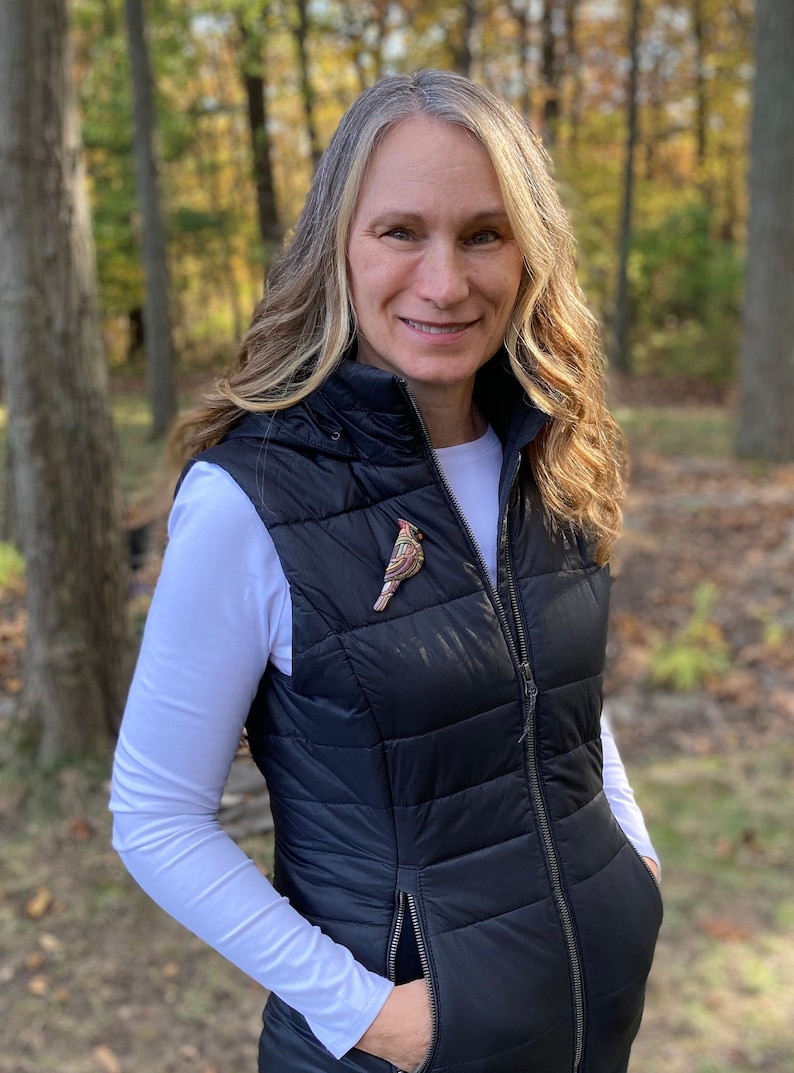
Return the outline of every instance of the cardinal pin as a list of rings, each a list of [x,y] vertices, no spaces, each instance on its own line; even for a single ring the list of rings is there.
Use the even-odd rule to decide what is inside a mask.
[[[383,587],[373,609],[380,612],[385,610],[391,598],[401,582],[415,575],[421,568],[424,562],[424,553],[420,542],[424,536],[414,524],[400,518],[398,522],[400,527],[384,577]]]

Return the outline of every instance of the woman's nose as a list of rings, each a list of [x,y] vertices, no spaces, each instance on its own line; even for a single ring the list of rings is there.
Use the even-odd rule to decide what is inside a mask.
[[[423,300],[430,301],[440,308],[447,308],[457,305],[469,295],[469,285],[464,256],[456,245],[438,242],[430,244],[424,253],[419,269],[418,294]]]

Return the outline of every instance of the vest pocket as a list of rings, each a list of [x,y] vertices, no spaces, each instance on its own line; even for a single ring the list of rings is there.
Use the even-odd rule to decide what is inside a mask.
[[[417,1073],[518,1073],[572,1069],[572,1021],[570,977],[563,938],[553,900],[547,895],[532,899],[529,869],[516,855],[516,846],[498,845],[488,861],[467,856],[418,869],[400,868],[391,949],[397,951],[401,929],[412,928],[417,936],[424,977],[428,984],[433,1021],[431,1044]],[[512,871],[490,865],[494,858],[511,858]]]
[[[634,848],[639,858],[641,863],[647,871],[653,883],[657,893],[661,900],[661,888],[660,881],[648,865],[645,859],[636,849],[632,843],[632,848]]]
[[[395,920],[388,952],[388,978],[393,981],[398,982],[398,967],[401,961],[409,963],[414,959],[413,953],[414,949],[428,993],[431,1017],[431,1034],[427,1050],[420,1064],[415,1071],[398,1070],[398,1073],[423,1073],[430,1066],[437,1042],[438,1013],[435,991],[431,973],[426,943],[415,898],[413,894],[398,889]],[[408,958],[400,956],[407,944],[410,952]],[[409,973],[409,977],[419,979],[418,975],[413,976]],[[400,978],[399,983],[408,981]]]

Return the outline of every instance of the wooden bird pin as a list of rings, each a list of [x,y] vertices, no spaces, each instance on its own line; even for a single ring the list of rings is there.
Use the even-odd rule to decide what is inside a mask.
[[[380,612],[385,610],[391,598],[401,582],[415,575],[421,568],[424,562],[424,554],[420,541],[424,538],[417,526],[399,517],[399,530],[384,577],[383,587],[373,609]]]

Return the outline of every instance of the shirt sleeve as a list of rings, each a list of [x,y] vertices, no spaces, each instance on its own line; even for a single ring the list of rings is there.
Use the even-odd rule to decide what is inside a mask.
[[[298,914],[218,824],[216,812],[245,721],[290,596],[272,539],[246,495],[225,471],[208,463],[195,463],[180,488],[169,521],[169,542],[152,602],[116,750],[110,806],[114,816],[113,844],[134,878],[161,907],[249,975],[303,1014],[320,1042],[338,1059],[355,1044],[377,1015],[394,985],[363,967],[352,954]]]
[[[601,734],[603,753],[603,780],[605,792],[614,816],[626,836],[641,856],[650,858],[660,865],[659,858],[652,844],[641,810],[637,804],[624,767],[607,714],[603,712],[601,722]]]

